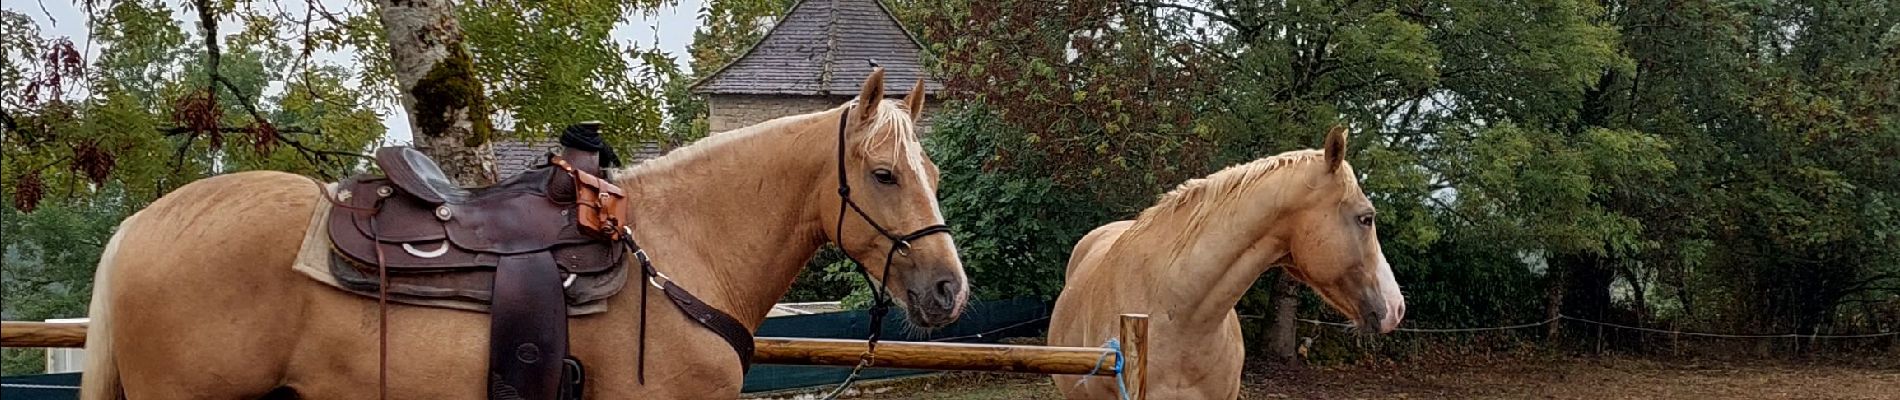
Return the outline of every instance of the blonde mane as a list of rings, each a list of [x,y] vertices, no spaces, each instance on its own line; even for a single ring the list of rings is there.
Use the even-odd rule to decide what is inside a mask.
[[[611,170],[611,174],[618,185],[624,185],[635,176],[652,171],[666,170],[712,154],[720,153],[719,149],[746,142],[753,139],[775,134],[796,134],[802,132],[806,125],[823,123],[825,131],[835,134],[837,117],[843,110],[858,106],[858,100],[854,99],[831,109],[776,118],[761,123],[707,136],[653,159],[623,168]],[[870,156],[870,149],[895,141],[890,147],[895,160],[906,160],[906,152],[917,151],[915,157],[921,157],[921,145],[909,113],[897,104],[901,101],[880,101],[868,128],[872,136],[853,141],[858,155]],[[832,141],[836,137],[828,136]]]
[[[917,161],[916,157],[922,157],[920,139],[916,132],[916,124],[912,120],[909,112],[899,105],[900,101],[879,101],[875,114],[866,128],[873,136],[864,138],[858,147],[859,155],[869,156],[872,149],[888,144],[894,160],[906,160]],[[855,107],[857,102],[853,101],[842,107]]]
[[[1162,196],[1157,203],[1141,212],[1129,232],[1140,232],[1161,220],[1163,215],[1185,207],[1193,207],[1190,219],[1196,221],[1205,220],[1205,214],[1216,208],[1208,206],[1230,199],[1247,188],[1262,181],[1267,177],[1290,166],[1325,160],[1324,151],[1316,149],[1306,149],[1285,152],[1277,155],[1229,167],[1203,178],[1188,180]]]

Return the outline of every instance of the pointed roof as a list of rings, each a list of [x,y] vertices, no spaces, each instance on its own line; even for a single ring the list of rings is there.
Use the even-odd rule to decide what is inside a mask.
[[[693,85],[691,91],[698,94],[855,95],[872,69],[868,61],[875,60],[885,69],[888,96],[907,95],[915,79],[924,78],[928,94],[942,90],[941,83],[930,77],[922,63],[923,47],[892,15],[879,0],[799,0],[763,38],[739,58]]]

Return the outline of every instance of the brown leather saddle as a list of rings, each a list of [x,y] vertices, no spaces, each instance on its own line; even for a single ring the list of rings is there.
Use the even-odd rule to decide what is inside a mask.
[[[378,149],[374,159],[386,176],[358,175],[340,185],[327,228],[335,259],[364,276],[374,276],[378,296],[387,301],[391,287],[432,289],[407,295],[486,300],[491,321],[489,399],[538,399],[579,398],[582,364],[568,355],[567,320],[569,305],[611,296],[625,281],[624,251],[617,247],[619,220],[614,213],[625,194],[599,176],[593,153],[571,149],[562,156],[550,156],[548,163],[489,187],[468,189],[454,184],[426,155],[404,146]],[[564,289],[576,284],[611,285],[610,290],[591,292],[595,298],[574,298]]]

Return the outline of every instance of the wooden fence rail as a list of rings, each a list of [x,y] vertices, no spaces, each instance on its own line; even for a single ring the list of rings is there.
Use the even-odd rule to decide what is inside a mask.
[[[1099,375],[1112,376],[1117,374],[1113,367],[1121,356],[1130,357],[1123,367],[1130,399],[1144,399],[1148,316],[1129,314],[1122,316],[1121,354],[1106,348],[922,342],[880,341],[873,366],[881,368],[1007,372],[1041,374]],[[854,366],[865,349],[865,340],[762,337],[755,339],[754,362],[760,364]],[[83,347],[86,339],[85,323],[0,322],[0,347]]]
[[[86,326],[82,323],[53,323],[5,321],[0,323],[0,347],[36,347],[77,348],[84,347],[86,339]]]

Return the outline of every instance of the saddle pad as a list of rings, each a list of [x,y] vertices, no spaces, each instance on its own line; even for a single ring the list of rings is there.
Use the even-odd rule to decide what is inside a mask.
[[[295,271],[325,285],[372,299],[378,298],[377,277],[371,268],[355,268],[334,254],[326,225],[333,209],[327,199],[320,198],[316,204],[295,262],[292,267]],[[452,309],[485,313],[489,311],[488,281],[493,271],[482,273],[464,273],[470,282],[480,282],[478,286],[445,287],[422,285],[410,281],[411,276],[389,275],[392,282],[388,295],[391,302],[419,306]],[[568,316],[577,316],[601,313],[608,309],[607,299],[620,291],[626,284],[628,268],[614,268],[606,273],[578,277],[565,291],[568,303]],[[333,195],[337,191],[338,185],[333,182],[324,188]]]

